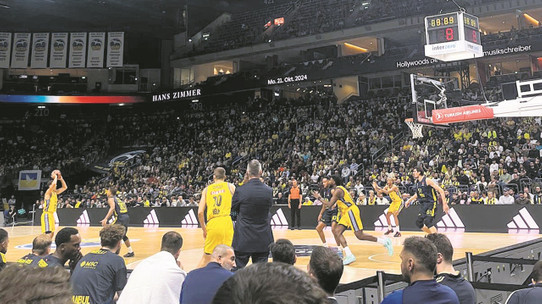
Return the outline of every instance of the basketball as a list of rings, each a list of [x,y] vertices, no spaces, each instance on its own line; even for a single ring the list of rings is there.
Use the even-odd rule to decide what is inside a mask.
[[[52,171],[51,174],[51,178],[53,178],[54,179],[56,175],[57,178],[61,178],[61,172],[58,170],[56,169]]]

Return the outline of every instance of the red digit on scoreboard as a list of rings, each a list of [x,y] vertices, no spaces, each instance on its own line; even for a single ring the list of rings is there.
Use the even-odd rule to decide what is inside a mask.
[[[450,41],[454,40],[454,33],[453,28],[446,28],[445,33],[445,37],[447,41]]]
[[[472,30],[472,38],[473,42],[478,42],[477,40],[477,36],[476,31]]]

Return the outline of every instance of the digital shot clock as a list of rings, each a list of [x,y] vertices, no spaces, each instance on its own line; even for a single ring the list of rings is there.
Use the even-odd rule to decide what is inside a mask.
[[[481,45],[478,18],[461,11],[459,12],[449,13],[425,17],[425,24],[426,42],[424,55],[444,61],[451,61],[482,57],[483,55],[483,50]]]

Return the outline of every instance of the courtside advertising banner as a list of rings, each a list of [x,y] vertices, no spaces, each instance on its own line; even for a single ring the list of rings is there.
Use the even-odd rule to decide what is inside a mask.
[[[438,124],[452,123],[459,122],[475,120],[490,119],[494,118],[494,114],[493,109],[480,105],[474,105],[472,106],[456,107],[452,108],[440,109],[436,109],[432,111],[432,119],[433,123]]]
[[[107,67],[123,67],[123,61],[124,39],[124,32],[108,32],[108,40],[107,63]]]
[[[19,177],[18,190],[21,191],[39,190],[40,188],[41,176],[41,170],[24,170],[19,172]]]
[[[11,46],[11,42],[12,34],[10,33],[4,32],[0,32],[0,68],[9,68],[10,62]]]
[[[28,68],[28,60],[29,54],[31,33],[15,33],[14,35],[13,48],[11,62],[11,68]]]
[[[31,68],[47,68],[48,53],[49,47],[49,33],[33,33],[32,41],[31,64]]]
[[[51,39],[50,62],[50,68],[66,68],[67,57],[68,43],[68,33],[52,33]]]
[[[70,43],[69,64],[69,68],[84,68],[86,61],[86,54],[87,32],[76,32],[70,34]]]
[[[87,68],[103,68],[104,60],[105,36],[105,32],[90,32],[89,37],[87,57]]]

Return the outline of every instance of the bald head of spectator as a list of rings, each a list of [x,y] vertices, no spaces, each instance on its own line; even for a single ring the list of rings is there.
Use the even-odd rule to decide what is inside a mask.
[[[52,241],[51,237],[45,234],[42,234],[34,238],[32,245],[32,253],[38,256],[44,256],[49,254]]]
[[[225,245],[221,244],[216,246],[211,255],[211,262],[215,262],[219,264],[225,269],[229,271],[230,271],[235,267],[236,267],[235,259],[235,255],[234,251],[232,247]]]

